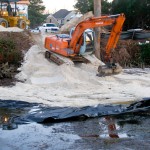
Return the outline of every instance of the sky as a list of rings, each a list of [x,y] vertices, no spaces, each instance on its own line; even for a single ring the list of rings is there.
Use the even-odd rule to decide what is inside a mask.
[[[46,7],[46,11],[48,12],[49,10],[49,13],[53,13],[61,9],[73,10],[74,9],[73,4],[74,6],[77,0],[43,0],[43,2]],[[110,0],[108,1],[113,1],[111,0]]]
[[[46,10],[49,10],[50,13],[53,13],[59,10],[60,9],[64,9],[71,10],[75,9],[73,7],[74,4],[75,6],[76,0],[43,0],[44,5],[46,6]]]

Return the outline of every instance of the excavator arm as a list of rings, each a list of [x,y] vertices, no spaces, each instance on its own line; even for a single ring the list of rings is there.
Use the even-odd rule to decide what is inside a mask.
[[[69,47],[74,50],[74,51],[77,55],[79,52],[80,47],[82,43],[82,35],[85,30],[89,28],[93,28],[106,26],[113,25],[111,32],[106,48],[106,59],[109,59],[110,57],[111,49],[115,48],[119,38],[125,18],[124,14],[120,14],[116,15],[112,15],[108,16],[96,17],[90,18],[82,22],[77,25],[71,39],[70,45]]]
[[[110,36],[107,43],[106,48],[106,55],[105,57],[106,61],[110,59],[111,55],[111,50],[115,48],[120,36],[122,29],[123,24],[125,20],[125,18],[124,14],[120,14],[116,19],[111,31]]]

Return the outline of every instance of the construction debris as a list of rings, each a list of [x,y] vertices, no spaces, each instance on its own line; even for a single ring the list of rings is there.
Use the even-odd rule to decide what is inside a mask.
[[[1,64],[0,67],[0,79],[5,78],[12,78],[15,73],[15,67],[13,66],[9,66],[9,64],[7,63],[3,63],[5,64]]]

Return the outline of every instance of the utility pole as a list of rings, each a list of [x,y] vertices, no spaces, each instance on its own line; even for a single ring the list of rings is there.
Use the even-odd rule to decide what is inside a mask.
[[[100,59],[100,26],[99,28],[95,28],[94,30],[95,32],[94,43],[95,53],[96,57]],[[101,0],[93,0],[94,2],[94,16],[96,17],[101,16]]]

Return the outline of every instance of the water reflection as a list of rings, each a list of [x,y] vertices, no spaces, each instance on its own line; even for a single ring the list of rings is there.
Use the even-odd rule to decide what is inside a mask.
[[[119,138],[118,131],[117,132],[116,124],[114,118],[107,116],[105,118],[107,124],[108,132],[110,138]]]
[[[83,138],[120,138],[119,133],[120,135],[119,130],[120,127],[117,124],[114,118],[109,116],[105,116],[107,117],[102,117],[98,119],[97,117],[97,119],[87,120],[88,121],[84,122],[83,126],[82,133],[80,136]],[[81,125],[81,121],[79,124]]]
[[[0,124],[3,130],[13,130],[18,128],[18,125],[14,122],[14,118],[10,116],[1,116],[0,119]]]
[[[123,127],[120,126],[117,119],[115,117],[109,116],[105,116],[107,117],[101,118],[99,120],[99,125],[102,131],[101,135],[100,133],[100,138],[110,138],[114,139],[123,138],[129,138],[129,137],[126,132],[125,134],[123,131]]]
[[[0,128],[2,128],[2,130],[13,130],[18,128],[18,124],[16,120],[18,117],[19,116],[25,112],[24,110],[16,109],[1,108],[0,109]]]

